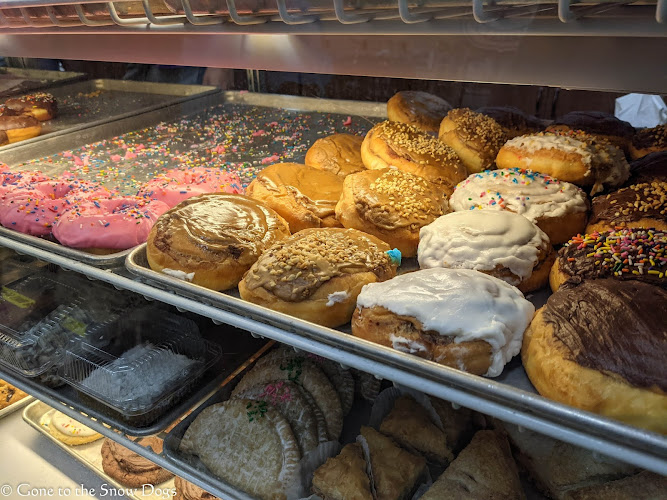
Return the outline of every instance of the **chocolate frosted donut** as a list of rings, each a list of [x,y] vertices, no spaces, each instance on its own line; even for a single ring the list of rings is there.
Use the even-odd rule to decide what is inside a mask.
[[[667,433],[667,322],[667,291],[645,283],[610,279],[566,283],[550,297],[545,306],[537,312],[524,336],[522,351],[523,365],[532,383],[542,395],[560,402],[591,411],[660,433]]]
[[[547,129],[549,131],[557,131],[580,130],[606,140],[627,152],[635,130],[631,124],[617,118],[613,115],[607,113],[594,111],[574,111],[562,116],[554,121]]]
[[[630,153],[632,158],[635,159],[641,158],[652,152],[667,151],[667,124],[640,130],[633,136],[630,148]]]
[[[426,132],[438,133],[440,123],[447,113],[453,107],[445,100],[432,94],[420,91],[400,91],[393,96],[387,103],[387,115],[390,121],[396,121],[412,125]]]
[[[499,151],[508,138],[503,128],[494,119],[466,108],[451,110],[441,123],[439,131],[439,139],[453,149],[459,156],[469,172],[480,172],[484,170],[495,168],[495,161]]]
[[[6,134],[8,142],[11,143],[17,142],[38,136],[41,132],[41,126],[40,122],[31,116],[23,115],[14,116],[4,114],[0,116],[0,131],[2,131]]]
[[[326,326],[333,327],[348,323],[356,305],[356,299],[364,284],[387,280],[395,276],[398,263],[391,259],[389,245],[375,237],[353,229],[323,228],[300,231],[284,241],[277,243],[264,252],[239,283],[239,291],[242,298],[278,311]]]
[[[654,181],[650,183],[636,184],[616,191],[605,196],[599,196],[593,199],[591,216],[586,227],[586,233],[601,232],[619,227],[638,228],[653,228],[663,231],[667,230],[667,182]]]
[[[318,139],[309,149],[306,154],[305,161],[306,165],[323,170],[328,171],[343,177],[366,169],[362,161],[361,154],[362,137],[348,134],[335,134],[328,137]]]
[[[423,177],[431,182],[441,185],[446,194],[451,194],[457,183],[465,179],[467,175],[467,170],[454,150],[437,139],[413,126],[397,122],[385,121],[371,128],[362,144],[361,152],[364,165],[370,169],[376,169],[394,167],[402,171]]]
[[[57,102],[53,95],[46,93],[36,93],[21,97],[8,99],[5,104],[6,108],[17,114],[29,115],[40,121],[45,121],[56,117],[58,112]]]
[[[641,158],[630,163],[630,177],[626,183],[627,187],[633,184],[646,183],[650,183],[654,181],[667,182],[667,151],[662,151],[649,154]]]
[[[623,229],[583,235],[579,235],[573,238],[561,248],[550,274],[551,290],[556,291],[563,283],[571,278],[586,279],[611,278],[622,280],[637,280],[667,288],[667,234],[653,229]]]
[[[0,146],[3,146],[9,143],[9,140],[7,135],[5,131],[0,131]]]
[[[287,222],[274,211],[260,202],[242,195],[215,193],[190,198],[163,214],[153,226],[147,241],[147,258],[151,269],[212,289],[223,290],[234,287],[263,251],[275,242],[290,236]]]
[[[493,119],[503,127],[509,139],[517,136],[535,133],[544,130],[544,126],[540,120],[534,116],[528,115],[518,108],[509,106],[507,107],[484,107],[477,109],[477,112],[487,116]]]

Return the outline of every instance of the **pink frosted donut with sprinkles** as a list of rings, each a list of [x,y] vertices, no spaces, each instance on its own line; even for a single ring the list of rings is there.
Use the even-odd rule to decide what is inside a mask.
[[[47,180],[48,178],[39,171],[33,172],[22,172],[0,171],[0,199],[18,186],[22,186],[33,183]],[[2,164],[0,167],[5,167]]]
[[[586,224],[589,204],[586,194],[574,184],[560,181],[552,177],[523,169],[513,168],[489,171],[473,174],[457,185],[449,201],[451,209],[455,211],[472,210],[505,210],[520,214],[532,221],[548,235],[552,244],[564,243],[577,234],[583,232]]]
[[[59,218],[53,228],[53,235],[62,244],[69,247],[81,249],[97,253],[110,253],[131,248],[145,242],[151,229],[159,216],[169,209],[168,205],[163,202],[139,197],[117,197],[112,199],[88,200],[83,200],[71,206]]]
[[[19,183],[3,195],[0,205],[0,223],[5,227],[27,234],[35,236],[47,236],[51,234],[53,225],[68,206],[78,200],[96,198],[106,198],[112,195],[110,191],[98,184],[70,178],[61,178],[53,180],[44,180],[25,184]]]
[[[139,189],[138,196],[154,199],[164,202],[171,208],[191,197],[208,193],[221,192],[243,194],[242,182],[237,174],[215,168],[196,167],[188,169],[172,169],[158,175]]]

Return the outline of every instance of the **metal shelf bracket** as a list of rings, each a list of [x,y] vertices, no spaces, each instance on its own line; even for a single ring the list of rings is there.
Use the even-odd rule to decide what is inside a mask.
[[[363,15],[353,12],[346,12],[344,9],[344,5],[343,0],[333,0],[336,17],[341,24],[354,24],[363,23],[368,21],[372,19],[372,15]]]
[[[292,14],[288,12],[285,0],[276,0],[279,14],[280,17],[285,24],[291,25],[306,24],[311,23],[317,21],[317,17],[298,14]]]
[[[247,25],[262,24],[266,22],[269,18],[263,17],[248,16],[240,15],[238,12],[235,4],[235,0],[227,0],[227,4],[229,12],[230,17],[233,22],[239,25]]]
[[[495,21],[499,19],[499,16],[491,13],[484,10],[484,0],[473,0],[473,16],[475,20],[479,23],[486,23]]]
[[[143,7],[146,17],[151,24],[158,25],[167,25],[182,24],[186,22],[183,16],[172,16],[156,17],[153,13],[150,7],[148,0],[142,0]]]
[[[656,10],[656,19],[658,23],[663,23],[667,24],[667,0],[658,0]]]
[[[97,21],[91,20],[87,18],[85,12],[84,12],[81,4],[75,4],[74,7],[77,14],[79,18],[84,25],[93,27],[94,26],[106,26],[114,24],[108,21]]]
[[[576,17],[570,8],[570,0],[558,0],[558,16],[561,22],[566,23],[576,20]]]
[[[121,26],[143,24],[149,24],[150,22],[148,18],[140,18],[124,19],[119,16],[117,11],[113,2],[107,2],[108,10],[109,8],[110,15],[114,23]]]
[[[434,17],[430,14],[412,13],[409,8],[407,0],[398,0],[399,15],[402,21],[407,24],[413,24],[428,21]]]
[[[195,15],[191,7],[189,0],[181,0],[184,10],[187,19],[191,24],[200,26],[209,25],[213,25],[222,24],[224,21],[224,19],[219,17],[214,18],[210,17],[199,17]]]

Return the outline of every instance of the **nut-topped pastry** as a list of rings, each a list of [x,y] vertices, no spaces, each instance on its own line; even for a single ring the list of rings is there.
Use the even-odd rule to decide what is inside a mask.
[[[402,171],[423,177],[432,182],[440,185],[446,194],[450,195],[457,183],[466,178],[467,170],[454,150],[430,135],[413,126],[397,122],[384,121],[373,127],[368,133],[362,144],[361,154],[365,166],[370,169],[376,169],[394,167]]]
[[[450,111],[441,123],[439,130],[439,139],[453,149],[459,156],[470,173],[482,171],[488,169],[495,168],[495,161],[499,150],[507,140],[507,136],[504,130],[493,118],[466,108],[461,108]]]
[[[243,299],[325,326],[339,326],[349,321],[355,306],[357,296],[365,284],[389,279],[395,275],[398,262],[392,260],[389,246],[375,237],[353,229],[326,228],[304,230],[281,242],[277,243],[264,252],[239,283],[239,292]]]
[[[254,180],[247,187],[246,194],[252,198],[260,201],[274,210],[288,222],[292,234],[307,228],[330,227],[342,227],[335,216],[335,207],[341,195],[343,184],[343,177],[331,172],[304,165],[293,163],[281,163],[272,165],[259,172]]]
[[[448,211],[448,204],[445,195],[439,187],[423,178],[394,169],[379,169],[362,172],[348,176],[345,180],[342,195],[336,207],[336,216],[344,227],[357,229],[375,236],[386,242],[392,247],[398,248],[404,257],[416,256],[420,229]]]
[[[605,196],[599,196],[593,199],[591,216],[586,227],[586,233],[602,232],[619,227],[638,228],[653,228],[663,231],[667,230],[667,182],[653,181],[655,182],[636,184],[616,191]]]
[[[23,115],[29,115],[40,121],[46,121],[55,118],[58,113],[58,109],[57,102],[53,95],[48,93],[41,92],[39,93],[31,94],[21,97],[8,99],[5,104],[6,108],[12,112]]]
[[[575,236],[558,252],[558,256],[551,270],[549,279],[552,290],[556,291],[564,282],[574,277],[580,279],[614,278],[622,280],[637,280],[667,288],[667,233],[651,229],[624,229]]]
[[[387,101],[387,115],[390,120],[404,123],[412,125],[426,132],[430,132],[437,133],[441,122],[443,118],[452,107],[447,101],[439,97],[429,93],[420,91],[400,91]]]
[[[503,107],[495,107],[483,107],[476,110],[477,112],[485,115],[493,119],[503,127],[508,139],[522,135],[537,133],[544,129],[542,122],[534,116],[528,115],[518,108],[509,106]]]
[[[573,111],[556,119],[547,129],[550,131],[562,131],[566,132],[579,130],[594,136],[600,140],[606,141],[616,146],[625,152],[627,152],[632,138],[635,132],[634,127],[628,122],[619,119],[612,114],[596,111]]]
[[[147,243],[147,258],[151,269],[215,290],[224,290],[234,287],[263,251],[275,242],[289,236],[290,232],[286,221],[274,211],[260,202],[242,195],[215,193],[189,198],[161,216],[151,230]]]
[[[633,137],[630,146],[630,154],[633,159],[639,159],[653,152],[667,151],[667,124],[663,124],[655,127],[639,130]]]
[[[328,171],[343,177],[366,169],[361,158],[361,146],[363,141],[363,137],[347,134],[335,134],[327,137],[318,139],[309,149],[306,154],[305,160],[305,164],[315,168]]]

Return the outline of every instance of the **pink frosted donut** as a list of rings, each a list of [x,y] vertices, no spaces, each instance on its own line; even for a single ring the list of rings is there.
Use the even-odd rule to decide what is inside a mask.
[[[158,217],[169,209],[168,205],[158,200],[154,200],[138,197],[118,197],[118,198],[94,200],[84,200],[74,204],[59,217],[53,228],[53,235],[63,245],[75,248],[121,250],[130,248],[145,242],[151,229]]]
[[[157,175],[154,179],[147,182],[138,192],[139,196],[160,200],[172,208],[190,197],[208,193],[221,192],[243,194],[242,184],[237,174],[214,168],[197,167],[189,169],[173,169]]]
[[[19,186],[47,180],[48,178],[38,171],[34,172],[20,172],[0,171],[0,199],[3,197],[9,192]],[[2,167],[6,167],[4,164]]]
[[[93,198],[108,198],[112,193],[98,184],[69,178],[67,179],[46,180],[25,184],[19,183],[3,195],[0,205],[0,223],[5,227],[24,233],[36,236],[45,236],[51,233],[53,225],[60,214],[66,210],[67,206],[77,200]]]

